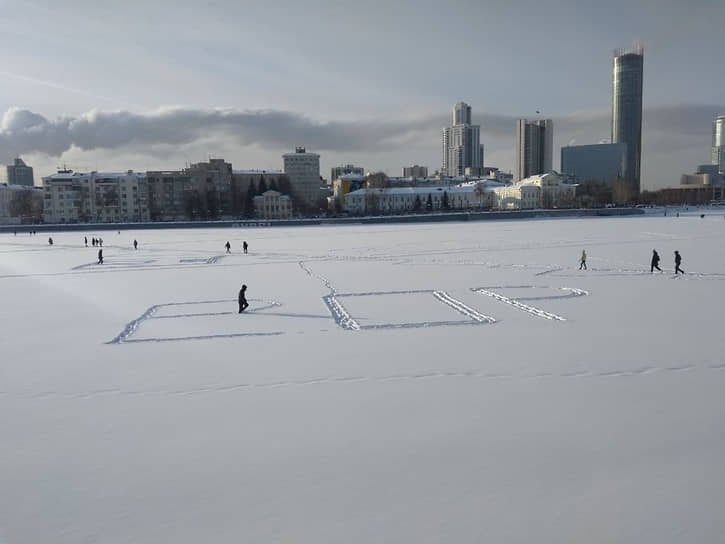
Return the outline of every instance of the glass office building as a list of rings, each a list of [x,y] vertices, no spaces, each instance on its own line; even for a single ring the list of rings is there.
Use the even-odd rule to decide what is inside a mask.
[[[640,191],[641,141],[642,115],[643,77],[643,50],[639,46],[631,49],[615,51],[613,59],[612,110],[611,139],[612,143],[624,143],[627,147],[626,165],[623,178],[627,181],[631,191],[631,197],[636,197]]]
[[[561,172],[575,176],[578,183],[587,183],[610,184],[618,179],[623,178],[626,167],[627,147],[625,143],[613,143],[611,144],[603,144],[568,146],[561,148]]]

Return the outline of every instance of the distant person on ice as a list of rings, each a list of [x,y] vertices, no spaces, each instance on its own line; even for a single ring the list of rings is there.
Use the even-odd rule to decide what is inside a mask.
[[[49,237],[48,241],[49,245],[53,246],[51,245],[53,245],[53,241],[52,237]]]
[[[247,285],[243,284],[239,292],[238,298],[239,306],[239,312],[237,313],[242,313],[249,305],[246,299],[246,293]]]
[[[98,264],[103,264],[103,251],[104,250],[100,249],[98,251]]]
[[[681,260],[681,256],[677,250],[676,249],[674,253],[675,257],[675,276],[679,272],[683,274],[686,272],[680,268]]]
[[[85,247],[88,247],[88,240],[86,235],[84,238]]]
[[[135,251],[138,247],[138,243],[136,239],[134,239],[133,244]]]
[[[654,269],[656,269],[661,272],[662,271],[659,266],[660,257],[659,256],[656,250],[653,249],[651,261],[651,273],[653,273]]]
[[[587,258],[586,252],[587,251],[583,250],[580,259],[580,266],[579,270],[583,270],[581,269],[587,270],[586,260]]]
[[[248,253],[248,245],[247,241],[243,241],[243,253],[246,254]]]
[[[225,245],[226,251],[226,253],[230,253],[231,244],[228,240]]]

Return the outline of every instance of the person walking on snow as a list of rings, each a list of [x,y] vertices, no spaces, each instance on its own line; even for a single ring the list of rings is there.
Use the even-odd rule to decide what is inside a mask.
[[[675,276],[679,272],[683,274],[686,272],[680,268],[681,260],[681,256],[677,250],[676,249],[674,253],[675,257]]]
[[[579,270],[583,270],[581,269],[587,270],[586,260],[587,258],[586,252],[587,251],[583,250],[580,259],[580,266]]]
[[[242,313],[249,305],[246,299],[246,293],[247,285],[243,284],[239,292],[238,298],[239,306],[239,312],[237,313]]]
[[[662,271],[659,266],[660,257],[659,256],[656,250],[653,249],[653,251],[651,261],[651,273],[653,273],[654,269],[656,269],[661,272]]]
[[[225,245],[226,251],[226,253],[230,253],[231,244],[228,240]]]
[[[243,242],[243,253],[246,254],[248,253],[248,244],[246,240],[244,241]]]
[[[138,246],[138,243],[136,239],[134,239],[133,244],[135,250],[137,250]]]
[[[103,251],[104,250],[100,249],[98,251],[98,264],[103,264]]]

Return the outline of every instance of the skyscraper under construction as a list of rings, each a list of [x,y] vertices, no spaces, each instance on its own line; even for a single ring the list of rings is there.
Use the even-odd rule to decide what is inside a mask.
[[[613,59],[611,142],[616,143],[626,143],[627,151],[623,176],[623,181],[628,190],[627,200],[635,198],[640,194],[641,145],[643,90],[643,49],[639,46],[624,50],[614,50]]]

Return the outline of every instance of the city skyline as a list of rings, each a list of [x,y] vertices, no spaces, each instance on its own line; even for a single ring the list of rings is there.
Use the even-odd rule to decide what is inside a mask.
[[[565,1],[555,6],[497,2],[468,3],[459,11],[436,5],[414,10],[405,2],[371,11],[360,6],[318,3],[317,10],[291,3],[263,7],[243,2],[217,2],[204,13],[186,2],[131,3],[123,8],[109,8],[82,0],[67,3],[2,1],[0,5],[0,30],[6,35],[4,64],[0,70],[0,143],[7,154],[19,154],[36,169],[36,180],[65,162],[77,169],[158,169],[217,156],[251,168],[281,168],[280,155],[299,145],[320,154],[323,173],[335,165],[353,163],[394,174],[407,164],[427,165],[433,172],[440,163],[440,128],[447,125],[450,105],[461,98],[473,106],[486,150],[485,164],[514,171],[515,119],[535,116],[536,109],[556,124],[553,168],[559,168],[559,148],[569,143],[594,144],[610,138],[611,98],[611,50],[639,39],[645,47],[642,189],[678,184],[679,175],[710,159],[712,120],[725,111],[721,92],[725,79],[714,67],[718,66],[717,27],[725,17],[725,4],[700,0],[685,7],[671,1],[623,3],[603,7],[593,2],[587,11],[572,9],[582,4]],[[550,33],[532,49],[533,38],[511,41],[507,30],[524,10],[532,20],[567,25],[567,38]],[[474,32],[467,50],[448,56],[454,45],[431,37],[443,19],[470,35],[478,21],[486,20],[486,32]],[[14,150],[13,145],[30,145],[27,127],[46,129],[49,136],[36,145],[52,155]],[[133,41],[124,33],[107,32],[110,25],[134,22]],[[341,33],[333,49],[323,28],[335,27]],[[416,22],[417,34],[397,32],[402,22]],[[84,41],[57,29],[83,27]],[[447,58],[445,65],[431,64],[436,55]],[[621,17],[616,5],[627,6],[627,19]],[[193,13],[195,25],[184,24]],[[244,19],[244,33],[235,30]],[[69,123],[55,121],[65,115]]]

